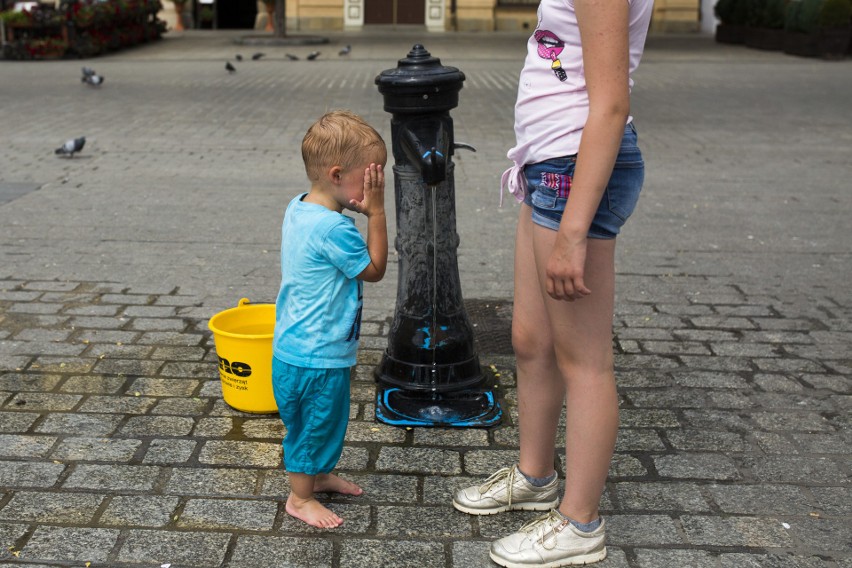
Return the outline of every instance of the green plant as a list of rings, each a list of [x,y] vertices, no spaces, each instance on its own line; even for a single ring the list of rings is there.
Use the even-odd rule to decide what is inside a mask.
[[[0,12],[0,21],[1,21],[11,26],[18,25],[22,26],[31,24],[32,20],[32,16],[29,12],[23,11],[18,11],[8,10],[10,11]]]
[[[199,11],[199,20],[202,22],[212,22],[214,18],[214,9],[208,6],[203,6]]]
[[[785,10],[784,27],[785,31],[792,32],[799,32],[798,25],[802,4],[802,0],[792,0],[787,3]]]
[[[763,27],[771,29],[783,29],[785,22],[785,6],[786,0],[767,0],[764,8],[763,23]]]
[[[818,20],[820,11],[825,0],[801,0],[801,7],[798,14],[798,18],[794,25],[794,30],[807,34],[814,33],[818,27]]]
[[[86,27],[91,26],[94,22],[96,14],[96,11],[94,7],[90,5],[77,5],[77,9],[73,13],[72,21],[79,27]]]
[[[723,24],[730,25],[745,25],[747,16],[746,11],[746,3],[742,0],[718,0],[714,7],[714,12],[716,16]]]
[[[48,57],[60,57],[65,54],[68,47],[67,42],[60,38],[46,38],[42,39],[37,39],[29,40],[25,47],[31,58],[38,59]]]
[[[820,28],[838,28],[849,27],[852,16],[852,2],[849,0],[825,0],[819,13],[817,21]]]
[[[765,27],[765,19],[767,0],[741,0],[745,4],[746,16],[746,25],[757,28]]]

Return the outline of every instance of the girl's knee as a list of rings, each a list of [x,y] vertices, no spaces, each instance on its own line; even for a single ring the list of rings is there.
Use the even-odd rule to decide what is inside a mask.
[[[547,357],[552,358],[554,353],[552,341],[546,330],[539,333],[532,332],[528,329],[521,329],[517,326],[513,325],[512,330],[512,344],[516,359],[522,361],[538,360]]]

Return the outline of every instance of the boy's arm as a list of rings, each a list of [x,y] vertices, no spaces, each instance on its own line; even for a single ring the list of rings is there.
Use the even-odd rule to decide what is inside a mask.
[[[360,204],[353,203],[357,210],[368,217],[367,246],[370,259],[370,264],[358,275],[359,279],[368,282],[379,282],[383,277],[387,266],[388,248],[387,225],[384,204],[384,173],[381,165],[372,164],[365,170],[364,179],[364,199]]]
[[[368,225],[367,246],[371,261],[369,265],[357,277],[365,282],[379,282],[383,277],[386,269],[388,252],[388,245],[386,219],[384,212],[380,214],[375,214],[370,216],[368,220]]]

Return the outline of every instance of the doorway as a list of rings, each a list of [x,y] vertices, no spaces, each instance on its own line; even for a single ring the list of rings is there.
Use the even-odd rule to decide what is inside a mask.
[[[368,25],[375,24],[386,24],[425,25],[425,0],[365,0],[364,23]]]
[[[220,29],[253,29],[257,12],[257,2],[250,0],[217,0],[216,12],[217,16],[217,27]]]

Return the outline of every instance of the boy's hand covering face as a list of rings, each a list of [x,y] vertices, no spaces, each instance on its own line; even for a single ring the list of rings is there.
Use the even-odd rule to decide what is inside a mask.
[[[350,205],[352,209],[369,217],[375,214],[384,212],[384,177],[383,166],[372,163],[365,169],[363,185],[364,184],[363,198],[360,202],[354,199],[350,200]]]

